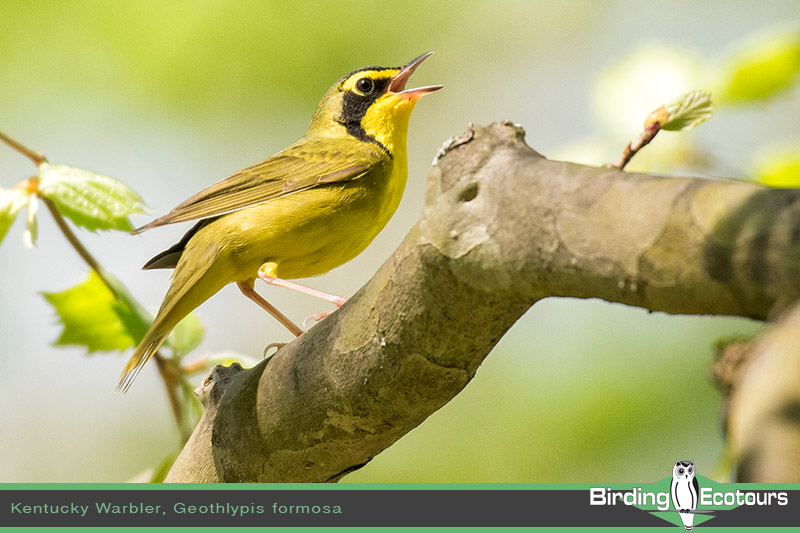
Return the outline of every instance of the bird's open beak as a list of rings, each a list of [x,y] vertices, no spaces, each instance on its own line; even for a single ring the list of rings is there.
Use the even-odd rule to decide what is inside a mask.
[[[400,97],[415,100],[426,94],[436,91],[444,87],[441,85],[435,85],[405,90],[405,85],[410,77],[421,63],[433,53],[432,51],[422,55],[408,63],[392,80],[387,91],[393,93]]]

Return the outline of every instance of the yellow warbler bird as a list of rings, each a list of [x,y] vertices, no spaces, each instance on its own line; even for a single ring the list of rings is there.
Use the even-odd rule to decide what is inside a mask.
[[[222,180],[196,194],[165,215],[133,232],[137,233],[162,225],[193,220],[200,220],[177,244],[148,261],[144,269],[174,268],[170,286],[155,319],[122,372],[118,387],[124,394],[149,358],[156,352],[179,321],[223,287],[234,281],[245,295],[270,313],[298,337],[303,331],[253,290],[255,279],[307,293],[341,306],[346,300],[288,281],[322,274],[354,258],[367,247],[393,215],[401,199],[407,178],[406,139],[410,115],[417,99],[443,86],[404,89],[410,76],[432,51],[399,68],[370,66],[358,69],[339,79],[322,98],[305,135],[300,140],[270,158]],[[330,313],[320,313],[313,318],[322,318]]]

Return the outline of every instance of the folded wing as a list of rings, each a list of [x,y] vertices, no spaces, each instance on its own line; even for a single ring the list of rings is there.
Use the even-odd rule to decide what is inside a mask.
[[[317,138],[312,140],[304,139],[262,162],[238,172],[214,184],[191,197],[163,216],[135,230],[134,234],[163,225],[218,216],[267,201],[284,195],[322,185],[358,179],[389,156],[375,148],[359,143],[354,146],[340,140]]]

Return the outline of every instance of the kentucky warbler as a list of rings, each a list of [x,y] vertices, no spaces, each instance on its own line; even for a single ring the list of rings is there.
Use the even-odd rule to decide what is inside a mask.
[[[438,85],[405,90],[406,81],[431,51],[402,67],[390,68],[373,66],[357,69],[338,80],[323,97],[303,138],[265,161],[238,172],[196,194],[165,215],[140,228],[133,233],[168,224],[199,219],[177,244],[148,261],[144,269],[174,268],[170,286],[155,319],[122,372],[117,389],[125,393],[148,359],[155,353],[178,322],[224,286],[234,281],[245,295],[270,313],[298,337],[303,331],[255,292],[254,283],[257,276],[270,284],[291,288],[322,298],[340,306],[346,300],[287,281],[322,274],[354,258],[367,247],[393,215],[401,199],[407,178],[406,139],[410,114],[419,97],[442,88]]]

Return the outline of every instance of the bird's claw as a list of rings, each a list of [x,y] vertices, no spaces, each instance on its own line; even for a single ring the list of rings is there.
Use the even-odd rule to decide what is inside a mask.
[[[303,329],[308,330],[313,325],[312,322],[317,322],[325,318],[334,312],[336,309],[328,311],[320,312],[309,316],[305,318],[302,324]]]
[[[269,344],[264,348],[263,353],[262,359],[270,359],[283,347],[288,343],[275,342]],[[267,355],[268,352],[271,348],[275,348],[275,352],[271,354]]]

